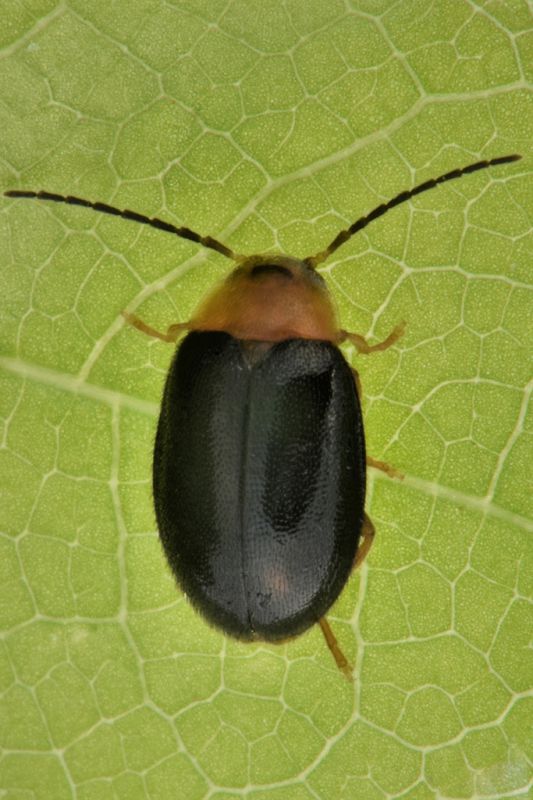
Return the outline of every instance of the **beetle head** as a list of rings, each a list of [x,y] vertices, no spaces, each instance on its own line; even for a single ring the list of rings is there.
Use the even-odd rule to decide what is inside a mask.
[[[237,338],[253,341],[280,341],[285,339],[298,338],[336,341],[338,334],[335,311],[325,283],[322,277],[304,262],[288,256],[267,254],[244,257],[221,285],[216,288],[200,306],[193,318],[191,328],[197,330],[223,330]]]

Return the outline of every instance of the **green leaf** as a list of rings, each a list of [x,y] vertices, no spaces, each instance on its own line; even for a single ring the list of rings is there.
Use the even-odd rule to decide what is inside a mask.
[[[0,788],[7,799],[127,799],[357,800],[527,797],[531,779],[531,556],[531,227],[533,196],[529,171],[533,109],[527,82],[531,77],[531,25],[527,3],[363,0],[289,0],[71,1],[31,0],[5,6],[2,16],[0,186],[70,193],[155,215],[219,238],[240,252],[284,251],[301,258],[322,250],[338,231],[405,188],[482,158],[521,152],[523,161],[463,177],[395,209],[342,247],[321,269],[336,300],[342,326],[378,342],[404,319],[407,333],[393,349],[369,357],[345,351],[362,376],[369,452],[405,473],[402,483],[370,470],[368,509],[379,533],[368,560],[352,579],[328,618],[356,670],[353,686],[337,671],[317,629],[279,647],[236,643],[205,625],[173,583],[157,538],[150,489],[151,453],[161,390],[173,349],[124,325],[120,312],[126,308],[159,329],[189,318],[200,298],[231,266],[223,257],[177,238],[78,208],[5,198],[1,216],[1,498]]]

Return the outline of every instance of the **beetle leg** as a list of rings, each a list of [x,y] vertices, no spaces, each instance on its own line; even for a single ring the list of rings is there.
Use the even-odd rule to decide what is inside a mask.
[[[367,354],[372,352],[385,350],[392,346],[403,334],[405,329],[405,322],[400,322],[393,330],[385,340],[373,345],[369,345],[363,336],[340,329],[338,341],[341,343],[347,340],[353,344],[360,353]]]
[[[349,681],[353,681],[352,668],[341,650],[330,626],[325,617],[318,619],[318,623],[321,629],[328,647],[333,656],[338,667]]]
[[[333,656],[338,667],[349,681],[353,680],[352,668],[341,650],[330,626],[325,617],[322,617],[318,622],[327,644]],[[372,544],[375,534],[375,528],[369,517],[365,514],[361,531],[362,541],[357,550],[353,565],[353,569],[360,565],[367,555]]]
[[[373,458],[367,455],[366,458],[366,464],[384,472],[390,477],[400,479],[398,480],[403,480],[404,476],[403,474],[385,462]],[[358,396],[360,399],[362,396],[362,389],[360,377],[357,371],[352,366],[351,370],[355,383]]]
[[[354,561],[353,569],[357,568],[365,559],[372,545],[375,534],[375,528],[369,517],[365,513],[361,533],[362,540],[358,547]]]
[[[390,477],[400,479],[398,480],[403,480],[404,476],[402,473],[387,463],[373,458],[367,455],[366,460],[367,465],[375,468],[385,473]]]
[[[165,334],[151,327],[138,317],[123,310],[122,315],[126,320],[130,324],[137,329],[149,336],[160,339],[160,340],[173,343],[178,339],[181,332],[189,328],[189,322],[170,325]]]

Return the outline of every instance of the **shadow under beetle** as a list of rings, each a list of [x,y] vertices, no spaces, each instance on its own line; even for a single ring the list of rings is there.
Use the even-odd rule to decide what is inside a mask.
[[[242,640],[285,641],[318,622],[339,668],[351,679],[352,671],[324,617],[342,590],[353,568],[362,562],[371,545],[375,530],[364,510],[367,464],[393,475],[395,470],[366,456],[358,377],[337,346],[349,340],[361,354],[388,349],[403,333],[400,325],[381,343],[369,345],[362,336],[339,329],[329,291],[315,268],[358,231],[394,207],[427,190],[468,173],[517,160],[517,154],[477,162],[432,179],[394,197],[340,232],[324,251],[301,260],[284,255],[239,255],[217,240],[160,220],[100,203],[43,191],[12,190],[5,193],[7,197],[40,199],[82,206],[134,221],[192,240],[233,260],[238,266],[201,304],[190,321],[173,325],[161,333],[131,314],[123,313],[128,322],[147,335],[172,343],[189,330],[174,356],[166,381],[154,449],[153,490],[158,527],[167,558],[179,585],[206,619],[226,633]]]

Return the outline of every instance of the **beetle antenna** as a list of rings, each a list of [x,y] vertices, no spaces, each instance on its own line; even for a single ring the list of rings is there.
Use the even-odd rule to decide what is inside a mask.
[[[313,269],[328,258],[339,247],[355,234],[364,228],[370,223],[391,209],[415,196],[433,188],[442,183],[485,168],[516,161],[522,158],[519,154],[499,157],[488,160],[483,160],[462,168],[455,169],[436,178],[428,180],[410,190],[401,192],[389,201],[378,206],[367,215],[360,218],[348,228],[340,232],[333,240],[326,249],[313,256],[305,258],[304,263],[309,267]]]
[[[127,209],[122,210],[101,202],[93,202],[73,196],[66,196],[45,191],[17,190],[4,191],[5,196],[13,198],[30,198],[85,207],[104,213],[147,225],[156,229],[171,233],[181,238],[190,240],[216,251],[228,258],[238,262],[243,259],[228,247],[210,236],[203,236],[186,227],[177,227],[156,217],[152,218]]]

